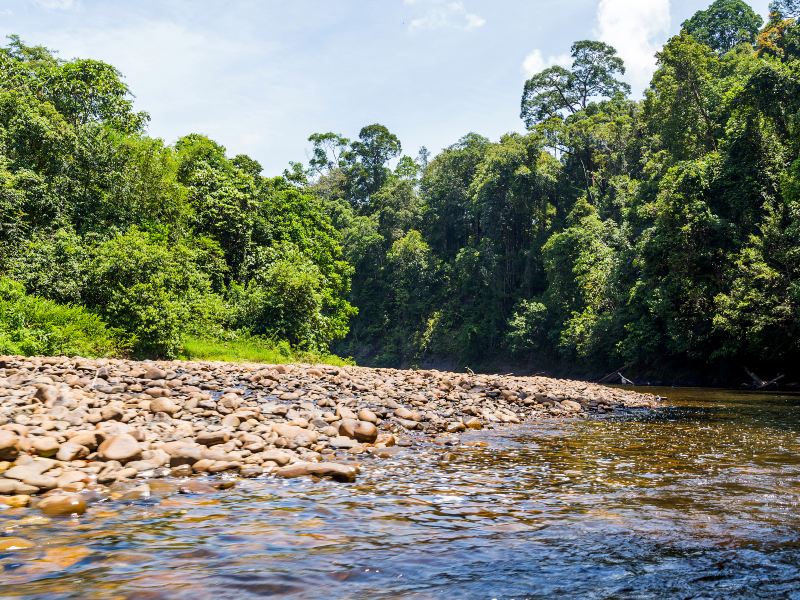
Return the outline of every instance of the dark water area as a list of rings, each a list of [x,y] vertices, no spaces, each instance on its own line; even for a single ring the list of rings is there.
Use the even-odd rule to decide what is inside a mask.
[[[615,598],[800,598],[800,397],[710,390],[650,389],[670,398],[661,409],[581,420],[551,421],[466,435],[456,447],[423,442],[390,458],[366,462],[357,484],[267,479],[241,481],[231,490],[207,495],[155,495],[135,502],[111,501],[95,504],[81,518],[46,521],[35,510],[11,509],[0,512],[0,535],[30,539],[34,547],[0,554],[0,598],[188,598],[193,600],[262,597],[329,598],[529,598],[548,597]]]

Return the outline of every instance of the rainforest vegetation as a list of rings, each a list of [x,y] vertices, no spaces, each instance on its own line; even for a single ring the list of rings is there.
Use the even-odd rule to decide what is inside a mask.
[[[49,50],[12,37],[0,53],[0,353],[115,355],[174,358],[192,348],[231,344],[354,357],[358,363],[387,366],[432,365],[527,369],[593,377],[617,369],[659,377],[733,381],[746,367],[767,373],[791,370],[800,357],[800,1],[775,1],[767,23],[741,0],[718,0],[691,17],[657,55],[657,69],[642,100],[631,99],[622,59],[605,43],[581,40],[572,46],[572,66],[552,66],[525,82],[519,112],[527,133],[509,133],[496,142],[470,132],[434,157],[426,150],[404,155],[401,140],[382,124],[367,125],[350,139],[333,132],[312,134],[308,164],[291,163],[282,176],[266,178],[254,158],[235,155],[205,136],[192,132],[171,145],[147,135],[148,114],[135,111],[129,89],[115,67],[90,59],[62,60]]]

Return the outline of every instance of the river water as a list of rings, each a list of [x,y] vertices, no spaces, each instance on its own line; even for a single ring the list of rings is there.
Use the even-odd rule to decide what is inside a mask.
[[[422,443],[388,458],[367,461],[357,483],[348,485],[306,480],[246,479],[228,491],[199,495],[174,495],[96,503],[81,518],[46,521],[33,510],[11,509],[0,512],[0,535],[20,537],[36,544],[29,549],[0,554],[0,597],[235,599],[253,597],[340,598],[501,598],[575,597],[588,598],[800,598],[800,397],[707,390],[647,389],[670,398],[661,409],[564,422],[552,421],[467,435],[458,446]]]

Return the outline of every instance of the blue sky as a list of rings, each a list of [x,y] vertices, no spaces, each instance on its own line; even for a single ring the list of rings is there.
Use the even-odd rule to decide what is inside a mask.
[[[695,11],[706,7],[711,0],[138,0],[0,0],[0,20],[4,34],[17,33],[29,44],[42,44],[59,51],[61,58],[88,57],[109,61],[121,70],[136,98],[137,107],[151,113],[150,133],[171,142],[187,132],[205,133],[227,147],[230,154],[248,153],[262,163],[267,174],[279,174],[290,160],[306,161],[308,150],[307,137],[315,131],[335,131],[354,138],[362,125],[382,122],[400,137],[405,152],[414,156],[423,144],[435,153],[472,130],[496,140],[504,131],[521,131],[519,100],[526,73],[564,61],[573,40],[602,39],[618,48],[629,67],[628,78],[637,94],[646,86],[653,68],[653,52]],[[753,8],[766,15],[768,0],[753,0]]]

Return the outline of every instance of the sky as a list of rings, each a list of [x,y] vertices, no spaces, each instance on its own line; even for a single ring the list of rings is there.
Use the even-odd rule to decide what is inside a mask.
[[[202,133],[225,145],[230,155],[245,153],[260,161],[266,175],[280,174],[290,161],[306,161],[309,154],[308,136],[315,132],[335,131],[353,139],[364,124],[383,123],[402,140],[404,152],[414,157],[423,144],[434,154],[473,130],[496,141],[505,132],[524,130],[518,114],[523,83],[531,74],[553,64],[568,64],[571,43],[583,39],[599,39],[616,47],[628,67],[626,77],[638,97],[647,85],[655,66],[654,52],[696,11],[707,7],[709,0],[0,0],[0,29],[4,35],[19,34],[27,44],[48,46],[64,58],[92,58],[109,62],[120,70],[135,97],[135,107],[152,115],[148,133],[171,143],[186,133]],[[768,0],[751,0],[754,9],[766,16]]]

